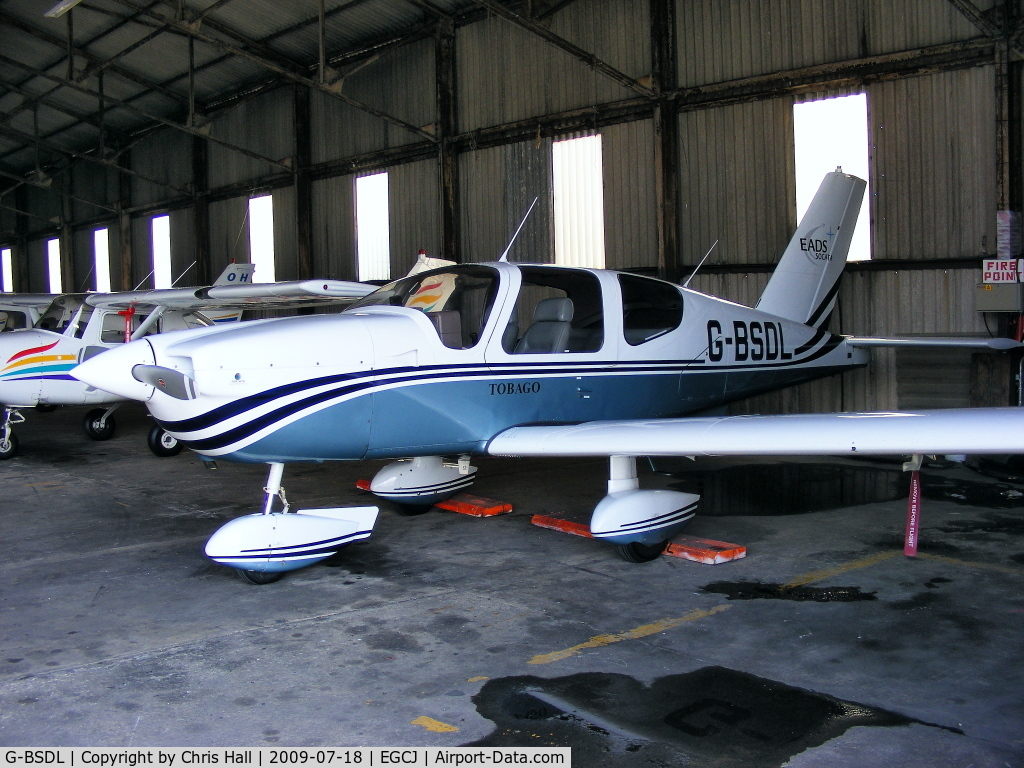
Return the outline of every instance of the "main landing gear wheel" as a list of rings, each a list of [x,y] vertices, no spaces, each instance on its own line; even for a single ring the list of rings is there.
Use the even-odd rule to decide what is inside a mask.
[[[392,502],[397,512],[403,516],[416,516],[424,514],[431,510],[433,506],[432,504],[412,504]]]
[[[18,439],[12,430],[6,438],[0,437],[0,460],[10,459],[16,455],[18,451]]]
[[[261,585],[270,584],[278,581],[284,576],[284,572],[265,572],[250,570],[245,570],[237,569],[238,573],[244,581],[254,585]]]
[[[161,428],[158,424],[154,424],[150,431],[147,439],[150,450],[158,457],[168,457],[176,455],[181,452],[183,445],[174,437]]]
[[[666,546],[666,542],[661,542],[654,545],[647,545],[636,542],[623,545],[616,545],[616,549],[621,557],[628,562],[635,563],[641,563],[653,561],[659,557],[664,551]]]
[[[83,427],[87,436],[94,440],[101,441],[109,439],[113,436],[116,427],[116,423],[112,415],[107,415],[105,419],[103,418],[107,411],[106,409],[97,408],[89,411],[86,415],[83,421]]]

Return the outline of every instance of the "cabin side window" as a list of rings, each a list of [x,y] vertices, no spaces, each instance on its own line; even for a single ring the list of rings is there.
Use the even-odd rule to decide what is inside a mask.
[[[515,306],[502,336],[502,347],[508,354],[532,354],[599,351],[604,343],[603,301],[599,279],[594,274],[580,270],[556,269],[540,267],[524,267],[520,269],[522,284]]]
[[[682,296],[678,288],[668,283],[634,275],[620,274],[618,278],[622,296],[624,338],[628,344],[636,346],[668,333],[680,325],[683,311]]]

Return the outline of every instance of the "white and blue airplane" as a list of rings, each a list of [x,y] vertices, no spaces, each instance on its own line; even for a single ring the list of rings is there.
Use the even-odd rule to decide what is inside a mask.
[[[608,494],[592,512],[592,536],[615,544],[624,558],[637,563],[653,559],[694,514],[700,497],[685,492],[639,489],[635,458],[648,455],[903,454],[1011,453],[1024,451],[1024,408],[908,413],[717,417],[689,416],[739,399],[864,366],[871,346],[921,343],[1009,348],[1011,340],[888,340],[837,336],[827,329],[866,182],[838,171],[827,175],[754,309],[659,280],[606,270],[500,262],[448,266],[396,280],[358,301],[341,314],[256,321],[237,326],[184,331],[138,340],[78,366],[72,375],[102,389],[145,402],[162,428],[202,456],[271,465],[263,512],[230,521],[207,542],[206,554],[260,584],[330,556],[345,544],[371,535],[378,507],[290,511],[281,486],[284,462],[394,458],[371,481],[372,493],[415,513],[473,484],[472,456],[609,456]]]
[[[87,436],[97,440],[109,439],[115,431],[113,412],[125,399],[90,386],[70,376],[70,372],[78,363],[148,334],[237,322],[245,309],[265,309],[350,301],[374,290],[372,285],[329,280],[252,284],[253,265],[229,263],[212,287],[175,288],[107,293],[44,295],[7,295],[0,297],[0,308],[19,310],[35,320],[30,327],[0,334],[0,459],[12,458],[18,451],[18,442],[12,426],[25,420],[20,410],[34,406],[42,411],[61,405],[98,405],[86,414],[83,424]],[[170,456],[182,450],[178,441],[155,424],[147,439],[151,450],[159,456]],[[38,306],[43,299],[49,300],[43,310]]]

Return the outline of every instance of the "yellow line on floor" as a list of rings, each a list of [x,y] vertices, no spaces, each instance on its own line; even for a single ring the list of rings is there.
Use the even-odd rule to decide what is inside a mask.
[[[459,731],[458,727],[450,725],[426,716],[422,716],[411,721],[411,724],[419,725],[427,730],[439,733],[452,732]]]
[[[667,618],[617,634],[609,634],[596,636],[584,643],[559,651],[535,656],[526,663],[533,665],[552,663],[575,655],[584,649],[601,647],[626,640],[637,639],[668,630],[684,624],[706,618],[732,607],[728,605],[719,605],[707,610],[698,609],[677,618]]]
[[[1017,576],[1024,576],[1024,570],[1016,568],[981,562],[964,560],[943,556],[918,552],[917,557],[923,559],[932,560],[960,567],[966,567],[990,570]]]
[[[784,585],[782,589],[790,589],[847,572],[874,565],[902,554],[900,550],[892,550],[883,552],[833,567],[809,573],[799,577]]]

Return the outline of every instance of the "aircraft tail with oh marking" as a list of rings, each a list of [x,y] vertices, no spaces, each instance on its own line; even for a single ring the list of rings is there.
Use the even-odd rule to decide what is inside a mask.
[[[837,170],[826,175],[777,266],[756,306],[758,310],[818,328],[824,327],[836,302],[841,278],[866,187],[866,181]]]

